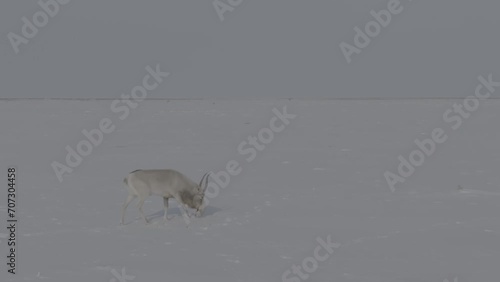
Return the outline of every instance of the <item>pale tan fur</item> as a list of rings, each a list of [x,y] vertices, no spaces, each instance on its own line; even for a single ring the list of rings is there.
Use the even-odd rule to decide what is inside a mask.
[[[165,170],[137,170],[128,174],[124,181],[128,188],[129,194],[122,207],[122,213],[121,224],[124,224],[125,211],[132,200],[138,196],[138,209],[143,219],[148,223],[149,221],[144,214],[142,207],[146,198],[152,195],[162,196],[164,200],[164,220],[167,220],[168,199],[175,198],[179,205],[183,214],[184,218],[189,219],[187,208],[191,208],[196,209],[196,215],[201,217],[204,207],[203,203],[204,195],[208,182],[208,178],[210,173],[206,173],[202,178],[199,184],[194,182],[179,172],[171,169]],[[206,179],[204,187],[202,188],[203,179]]]

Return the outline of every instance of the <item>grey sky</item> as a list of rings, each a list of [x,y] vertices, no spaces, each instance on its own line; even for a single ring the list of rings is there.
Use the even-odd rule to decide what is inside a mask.
[[[21,35],[22,17],[32,18],[34,13],[41,9],[36,0],[28,1],[7,0],[0,3],[0,98],[116,98],[138,84],[144,76],[146,66],[160,63],[161,69],[171,74],[160,88],[150,93],[148,98],[234,98],[240,99],[275,98],[360,98],[395,97],[408,98],[431,97],[464,97],[473,93],[479,75],[494,74],[493,78],[500,81],[500,20],[498,16],[500,0],[466,0],[401,0],[403,12],[392,16],[391,22],[358,54],[353,54],[351,64],[347,62],[339,46],[342,41],[354,45],[355,26],[362,28],[373,19],[369,11],[387,9],[388,0],[322,0],[310,1],[288,0],[245,0],[231,12],[224,13],[224,21],[220,20],[210,0],[169,1],[151,0],[134,1],[128,0],[74,0],[60,7],[60,11],[27,43],[19,45],[19,54],[15,53],[8,38],[9,31]]]

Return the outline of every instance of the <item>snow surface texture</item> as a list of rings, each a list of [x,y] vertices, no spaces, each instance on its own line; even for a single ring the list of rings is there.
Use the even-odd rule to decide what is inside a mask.
[[[6,273],[7,237],[5,226],[0,229],[0,281],[106,282],[110,281],[249,282],[281,281],[284,272],[302,264],[313,256],[319,238],[340,244],[336,250],[303,280],[293,273],[287,276],[292,281],[387,282],[498,281],[500,254],[500,149],[500,100],[484,101],[456,132],[443,121],[442,114],[459,100],[350,101],[144,101],[122,121],[110,109],[110,101],[0,101],[0,136],[3,188],[6,184],[7,166],[18,166],[18,274],[14,276]],[[147,226],[140,217],[134,202],[127,209],[125,226],[119,226],[121,205],[128,194],[122,182],[127,173],[136,169],[174,168],[197,182],[205,171],[223,171],[229,160],[238,160],[242,169],[208,206],[203,217],[191,219],[190,228],[186,227],[175,201],[171,201],[168,223],[162,223],[163,203],[160,197],[149,197],[144,206],[145,213],[153,222]],[[421,167],[392,193],[383,176],[385,170],[396,172],[399,154],[407,158],[416,147],[413,140],[427,138],[435,127],[442,127],[449,137]],[[97,128],[99,119],[111,118],[116,126],[81,164],[60,183],[50,165],[54,161],[64,163],[66,145],[74,148],[79,141],[85,139],[81,131]],[[298,116],[249,162],[236,150],[239,144],[269,125],[275,107],[280,110],[286,105],[288,112]],[[0,225],[6,225],[6,189],[0,189]]]

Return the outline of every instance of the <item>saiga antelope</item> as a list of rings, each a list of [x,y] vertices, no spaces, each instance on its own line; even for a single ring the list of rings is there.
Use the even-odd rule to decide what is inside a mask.
[[[175,198],[181,210],[183,216],[188,222],[189,218],[187,208],[188,207],[196,209],[196,216],[199,217],[203,214],[204,207],[203,203],[205,191],[207,187],[210,171],[204,174],[199,184],[197,184],[181,173],[171,169],[164,170],[136,170],[130,173],[123,180],[128,188],[129,194],[122,207],[122,213],[121,224],[124,224],[125,211],[132,200],[138,196],[138,202],[137,207],[143,219],[149,224],[149,221],[144,214],[142,207],[146,198],[152,195],[157,195],[163,197],[164,205],[164,220],[167,220],[168,199]],[[205,178],[205,183],[203,187],[201,186]]]

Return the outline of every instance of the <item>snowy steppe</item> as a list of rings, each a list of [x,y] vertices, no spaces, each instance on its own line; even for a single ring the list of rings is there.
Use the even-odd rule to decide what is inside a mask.
[[[300,266],[307,279],[291,273],[287,281],[384,282],[492,282],[500,280],[500,100],[487,100],[455,131],[443,119],[443,115],[453,104],[463,102],[458,100],[420,100],[230,101],[143,101],[122,121],[110,109],[111,101],[17,100],[0,102],[0,152],[2,181],[0,193],[0,281],[98,282],[119,281],[155,282],[163,281],[182,282],[260,282],[283,281],[281,276],[295,265]],[[121,206],[127,195],[122,179],[134,169],[174,168],[198,182],[205,171],[223,171],[230,160],[238,161],[242,170],[209,204],[202,218],[193,218],[188,229],[173,199],[169,211],[170,220],[164,225],[162,218],[163,204],[161,197],[149,197],[143,208],[153,223],[147,225],[141,220],[134,201],[127,210],[125,226],[119,226]],[[397,172],[399,154],[406,158],[416,147],[413,140],[427,138],[436,127],[442,128],[449,137],[405,182],[396,185],[396,191],[392,193],[384,177],[385,171]],[[51,166],[52,161],[64,162],[67,144],[72,147],[85,138],[81,131],[96,128],[102,118],[110,118],[116,127],[74,170],[59,182]],[[18,263],[16,276],[6,272],[7,241],[6,204],[7,170],[9,166],[17,166]],[[268,126],[275,108],[281,111],[285,105],[296,117],[248,162],[238,151],[238,145]],[[330,235],[332,242],[340,244],[324,261],[307,259],[313,257],[321,239],[326,241]],[[312,273],[304,272],[303,262],[314,268],[312,261],[318,262]],[[467,190],[457,191],[458,184]]]

